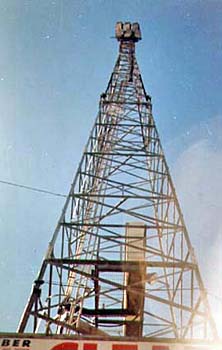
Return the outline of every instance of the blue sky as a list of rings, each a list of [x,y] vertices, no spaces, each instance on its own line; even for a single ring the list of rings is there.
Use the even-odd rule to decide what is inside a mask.
[[[0,0],[0,141],[0,180],[14,182],[59,193],[67,193],[98,109],[99,96],[105,89],[117,56],[118,45],[113,36],[116,21],[138,21],[141,26],[143,40],[137,44],[137,58],[147,92],[152,96],[154,115],[190,233],[191,239],[197,252],[205,282],[211,294],[214,313],[222,313],[222,273],[222,227],[220,221],[222,209],[222,187],[220,174],[222,167],[222,2],[215,0],[194,1],[164,0],[110,0]],[[1,283],[0,306],[0,331],[15,330],[37,272],[63,205],[65,199],[0,184],[0,277]]]

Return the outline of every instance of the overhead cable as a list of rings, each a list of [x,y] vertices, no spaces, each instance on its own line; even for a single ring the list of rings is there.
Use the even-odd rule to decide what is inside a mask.
[[[24,185],[19,184],[17,183],[11,182],[0,180],[0,183],[7,185],[8,185],[21,188],[28,190],[34,191],[42,193],[51,195],[61,197],[67,197],[67,195],[62,194],[53,192],[46,190],[37,188]]]

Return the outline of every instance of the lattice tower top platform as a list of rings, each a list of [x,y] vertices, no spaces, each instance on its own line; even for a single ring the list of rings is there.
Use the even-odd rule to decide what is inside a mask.
[[[140,27],[138,23],[134,23],[126,22],[125,23],[121,22],[117,22],[115,28],[115,36],[118,41],[130,41],[137,42],[142,39]]]

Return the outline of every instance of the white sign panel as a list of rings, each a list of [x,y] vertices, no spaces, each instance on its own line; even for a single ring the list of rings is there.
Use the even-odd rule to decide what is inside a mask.
[[[27,338],[4,336],[5,337],[0,336],[0,350],[222,350],[222,344],[207,345],[189,344],[181,344],[177,343],[170,344],[159,342],[160,343],[142,342],[132,342],[114,341],[76,340],[72,340],[45,338]]]

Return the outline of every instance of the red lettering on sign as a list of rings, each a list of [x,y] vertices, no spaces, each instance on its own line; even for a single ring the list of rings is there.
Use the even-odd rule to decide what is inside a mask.
[[[115,344],[113,345],[112,346],[112,350],[138,350],[138,346],[137,345],[127,344]]]
[[[69,342],[64,342],[66,343],[61,343],[53,347],[51,350],[78,350],[78,345],[77,343]]]
[[[152,345],[152,350],[170,350],[169,346],[161,345],[154,345],[153,347]]]
[[[97,344],[93,343],[85,343],[83,346],[83,350],[97,350]]]

